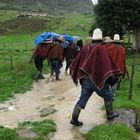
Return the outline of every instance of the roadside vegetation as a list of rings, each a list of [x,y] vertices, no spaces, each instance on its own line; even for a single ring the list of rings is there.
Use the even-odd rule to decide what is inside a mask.
[[[3,140],[48,140],[50,134],[55,132],[56,131],[56,127],[55,123],[51,120],[42,120],[44,121],[33,122],[29,122],[19,123],[18,128],[14,129],[11,129],[0,126],[0,139]],[[21,130],[22,131],[23,131],[27,130],[25,131],[31,133],[35,135],[34,138],[29,138],[32,136],[29,136],[28,137],[26,133],[26,137],[20,135]]]
[[[104,124],[99,126],[98,126],[90,130],[86,136],[84,136],[88,139],[86,140],[138,140],[138,135],[134,132],[135,131],[128,128],[124,125],[118,124],[120,125],[114,125]]]

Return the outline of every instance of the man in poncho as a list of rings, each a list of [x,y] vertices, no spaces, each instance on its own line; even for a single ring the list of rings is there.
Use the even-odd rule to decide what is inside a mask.
[[[55,72],[55,74],[56,80],[60,80],[59,76],[61,67],[62,67],[62,63],[64,58],[63,53],[64,49],[62,45],[61,45],[63,41],[63,37],[61,37],[59,38],[54,40],[55,43],[54,44],[50,49],[50,50],[47,57],[51,65],[51,73],[52,77]]]
[[[120,40],[120,38],[119,34],[115,34],[114,37],[113,41],[112,39],[112,44],[107,48],[109,52],[109,53],[118,67],[122,72],[122,78],[124,78],[126,74],[127,71],[126,66],[126,56],[125,49],[122,44],[123,40]]]
[[[35,50],[33,54],[33,55],[35,66],[37,70],[36,77],[35,75],[35,80],[41,79],[45,79],[46,78],[42,75],[43,63],[43,62],[47,57],[49,50],[53,43],[53,40],[49,39],[45,40],[47,41],[42,42],[38,45],[37,45]]]
[[[110,55],[119,69],[121,70],[122,74],[122,78],[125,78],[126,72],[127,74],[126,61],[126,56],[125,49],[122,43],[123,43],[123,40],[120,40],[120,38],[119,34],[115,34],[114,37],[114,38],[109,44],[109,39],[107,44],[107,40],[105,43],[108,51]],[[115,91],[117,89],[119,89],[121,81],[121,76],[118,82],[119,83],[117,83],[111,88]]]
[[[65,48],[65,52],[66,66],[65,71],[67,75],[67,70],[68,70],[72,61],[76,56],[78,54],[78,50],[77,46],[73,43],[68,41],[67,43],[67,47]]]
[[[113,103],[113,94],[110,88],[110,84],[111,86],[115,84],[119,75],[121,75],[121,71],[119,70],[114,62],[108,53],[107,48],[103,45],[102,41],[103,43],[102,33],[100,29],[97,29],[93,31],[92,43],[91,45],[87,45],[83,47],[71,65],[72,76],[73,80],[77,85],[78,81],[79,80],[80,80],[81,88],[81,93],[80,97],[75,106],[73,111],[72,118],[70,122],[72,125],[79,126],[83,125],[83,123],[78,120],[78,119],[81,109],[84,109],[90,97],[94,91],[100,96],[104,99],[107,116],[108,121],[109,120],[119,116],[119,114],[113,112],[112,101]]]

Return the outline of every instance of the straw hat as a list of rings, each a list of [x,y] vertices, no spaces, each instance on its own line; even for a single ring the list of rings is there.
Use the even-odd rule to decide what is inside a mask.
[[[86,36],[85,43],[86,44],[91,44],[92,42],[92,37],[88,36],[87,38]]]
[[[106,36],[105,39],[104,43],[105,42],[106,43],[110,43],[114,41],[108,36]]]
[[[59,41],[64,42],[64,36],[59,36],[61,37],[57,38]]]
[[[92,40],[104,40],[102,33],[102,31],[98,28],[94,30],[93,33]]]
[[[120,40],[120,35],[119,34],[115,34],[114,37],[113,42],[123,42],[123,40]]]

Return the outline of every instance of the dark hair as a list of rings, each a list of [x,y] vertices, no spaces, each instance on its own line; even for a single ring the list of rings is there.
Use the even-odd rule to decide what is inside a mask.
[[[83,46],[83,42],[81,38],[80,40],[77,41],[76,45],[80,47],[80,50]]]
[[[104,41],[102,40],[92,40],[92,43],[102,43]]]

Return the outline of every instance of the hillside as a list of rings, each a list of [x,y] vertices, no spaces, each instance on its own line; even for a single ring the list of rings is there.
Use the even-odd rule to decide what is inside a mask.
[[[26,33],[31,34],[36,32],[51,31],[55,31],[53,32],[72,34],[77,33],[77,35],[79,35],[86,36],[88,33],[93,23],[93,16],[91,15],[87,15],[75,13],[73,14],[71,14],[63,16],[48,16],[47,18],[42,17],[26,18],[27,17],[21,18],[11,18],[11,19],[0,22],[0,35],[7,34],[19,34]],[[5,17],[10,18],[10,14],[8,12],[8,16]],[[5,19],[3,16],[1,19]]]
[[[5,9],[10,10],[8,9],[15,10],[22,11],[20,10],[26,11],[24,10],[31,11],[35,11],[46,12],[50,14],[54,14],[70,12],[77,12],[88,13],[92,13],[92,4],[91,0],[9,0],[0,0],[0,9]]]

